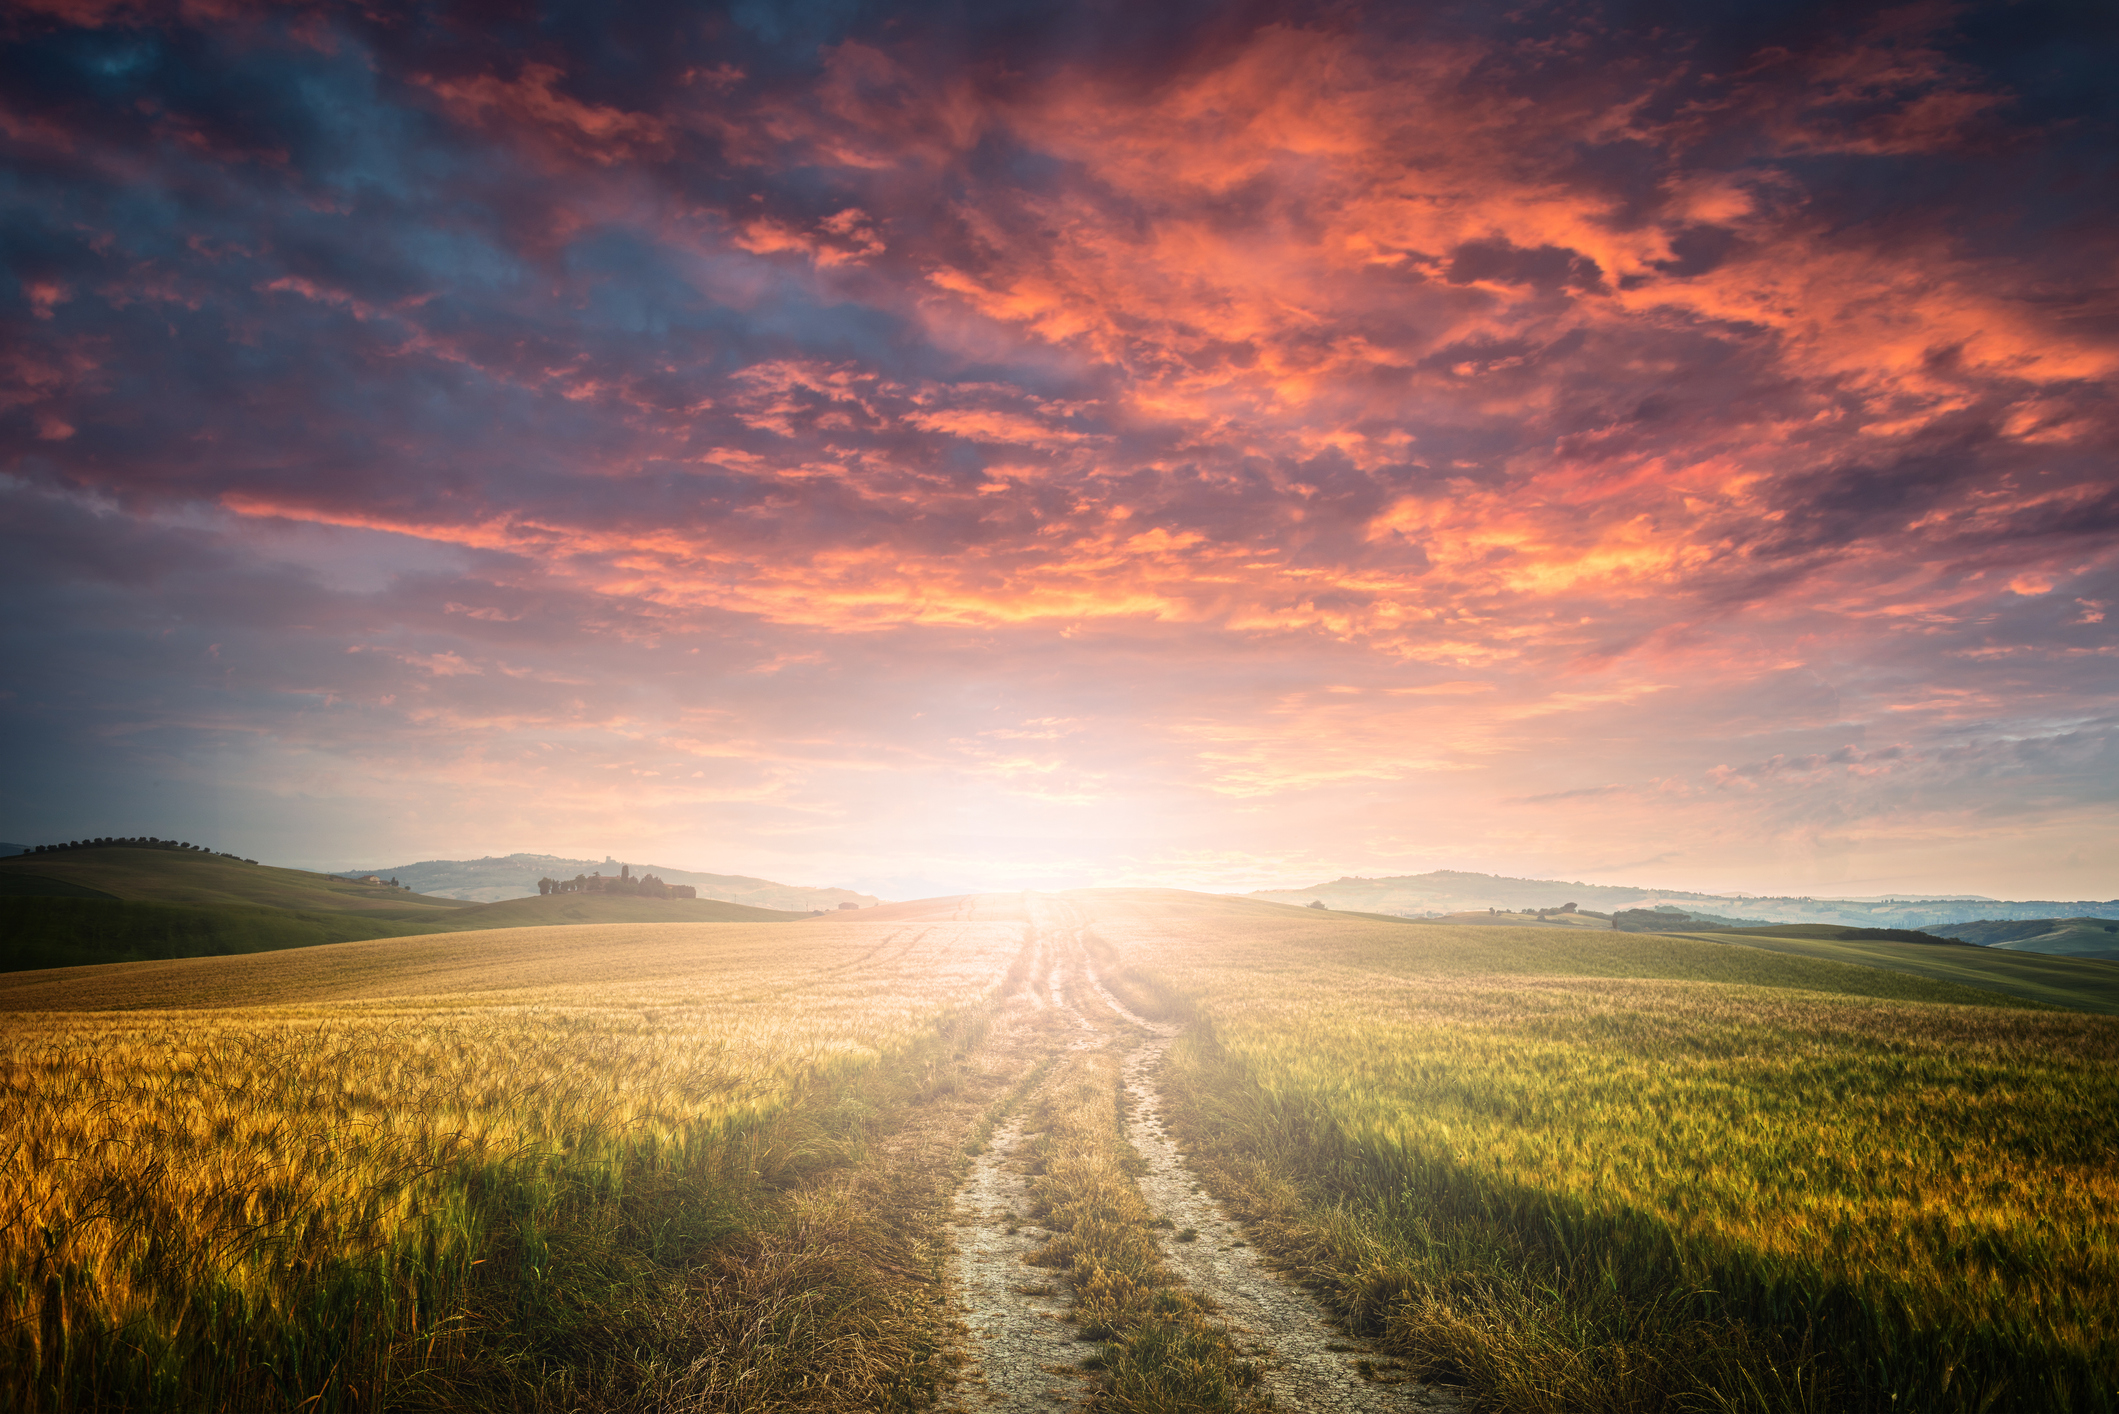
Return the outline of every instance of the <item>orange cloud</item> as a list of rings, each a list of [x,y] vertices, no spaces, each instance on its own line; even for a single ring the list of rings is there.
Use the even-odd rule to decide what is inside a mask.
[[[511,82],[491,73],[445,79],[430,75],[416,76],[452,116],[470,124],[507,129],[549,156],[567,154],[606,167],[655,157],[667,152],[671,136],[669,124],[659,116],[584,102],[560,90],[565,73],[549,63],[526,62]]]

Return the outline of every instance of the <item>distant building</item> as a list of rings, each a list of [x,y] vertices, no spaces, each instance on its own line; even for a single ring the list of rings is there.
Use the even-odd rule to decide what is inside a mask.
[[[616,877],[605,876],[599,871],[590,875],[577,875],[573,880],[560,880],[547,877],[538,879],[537,886],[540,896],[576,892],[660,899],[695,899],[697,895],[695,886],[669,884],[652,874],[631,876],[629,865],[622,865],[620,875]]]
[[[358,881],[364,884],[377,885],[381,885],[384,881],[377,876],[373,875],[361,876]]]
[[[858,903],[847,901],[842,901],[836,906],[841,910],[854,910],[860,907]]]

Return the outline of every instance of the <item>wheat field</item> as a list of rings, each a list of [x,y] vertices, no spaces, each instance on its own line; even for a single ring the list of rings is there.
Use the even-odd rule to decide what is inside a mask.
[[[689,1184],[688,1221],[712,1223],[716,1201],[798,1171],[850,1135],[843,1082],[884,1057],[912,1052],[991,998],[1023,948],[1022,926],[1007,922],[907,925],[823,922],[802,925],[672,924],[535,929],[349,944],[294,953],[31,974],[0,993],[0,1199],[0,1383],[13,1407],[333,1407],[358,1404],[444,1350],[484,1264],[505,1252],[511,1300],[535,1296],[551,1228],[658,1184]]]
[[[1680,937],[1364,922],[1199,895],[1125,890],[910,903],[792,925],[613,924],[382,940],[272,954],[67,969],[0,983],[0,1409],[631,1409],[645,1388],[690,1388],[684,1408],[762,1408],[755,1373],[770,1366],[776,1408],[863,1408],[908,1386],[883,1372],[859,1387],[805,1384],[819,1348],[881,1372],[892,1340],[929,1339],[918,1272],[893,1296],[877,1280],[907,1258],[856,1251],[885,1181],[818,1207],[805,1183],[857,1171],[878,1107],[922,1112],[950,1059],[995,1092],[1044,1073],[1038,1043],[979,1049],[1002,998],[1020,993],[1016,1029],[1066,1025],[1029,979],[1075,937],[1129,1009],[1186,1024],[1162,1084],[1198,1175],[1251,1221],[1254,1239],[1426,1379],[1459,1384],[1491,1411],[2119,1410],[2119,1021],[1896,972]],[[1108,1085],[1083,1071],[1051,1115],[1042,1183],[1054,1211],[1116,1212],[1112,1262],[1140,1246]],[[652,1342],[704,1300],[714,1315],[687,1338],[708,1362],[741,1346],[743,1359],[658,1379]],[[596,1395],[540,1383],[547,1368],[591,1375],[622,1337],[641,1377]],[[645,1272],[640,1321],[575,1320]],[[1166,1386],[1143,1344],[1137,1404]],[[930,1162],[915,1187],[934,1207],[950,1178]],[[692,1288],[708,1251],[725,1264],[711,1292]],[[828,1338],[813,1313],[851,1302]],[[1179,1363],[1218,1370],[1195,1340]],[[1217,1374],[1217,1400],[1249,1397]]]
[[[2113,1408],[2119,1375],[2119,1022],[1879,972],[1687,940],[1262,919],[1194,919],[1178,908],[1112,898],[1098,911],[1098,939],[1197,1009],[1186,1047],[1195,1142],[1248,1182],[1258,1210],[1278,1212],[1283,1254],[1337,1287],[1348,1307],[1442,1377],[1471,1380],[1504,1408],[1642,1408],[1682,1392],[1743,1407]],[[1551,1349],[1535,1351],[1541,1321],[1556,1331]],[[1762,1389],[1753,1407],[1732,1395],[1750,1382]]]

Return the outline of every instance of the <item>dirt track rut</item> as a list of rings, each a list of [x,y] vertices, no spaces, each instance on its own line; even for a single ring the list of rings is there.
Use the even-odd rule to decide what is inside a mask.
[[[957,1408],[996,1410],[1055,1409],[1085,1403],[1090,1390],[1075,1365],[1085,1352],[1072,1327],[1062,1322],[1072,1297],[1061,1274],[1025,1265],[1024,1259],[1046,1235],[1027,1220],[1029,1178],[1015,1157],[1023,1136],[1019,1119],[1000,1127],[958,1195],[954,1220],[953,1287],[971,1337],[969,1353],[977,1371],[972,1384],[959,1389]]]
[[[1072,1024],[1062,1048],[1121,1047],[1128,1108],[1127,1138],[1147,1166],[1141,1191],[1153,1210],[1172,1224],[1161,1244],[1167,1261],[1265,1366],[1264,1393],[1280,1411],[1394,1411],[1457,1407],[1448,1392],[1411,1383],[1389,1357],[1336,1329],[1314,1297],[1272,1271],[1245,1242],[1240,1228],[1200,1186],[1168,1131],[1159,1075],[1165,1051],[1178,1032],[1130,1013],[1100,982],[1079,942],[1081,918],[1040,909],[1037,965],[1015,1002],[1026,1009],[1062,1011]],[[1002,1124],[958,1194],[950,1277],[968,1331],[970,1376],[944,1405],[954,1411],[1051,1410],[1092,1404],[1094,1387],[1078,1368],[1088,1349],[1062,1319],[1072,1300],[1062,1273],[1026,1265],[1023,1260],[1046,1236],[1028,1220],[1029,1177],[1018,1155],[1024,1133],[1019,1117]]]

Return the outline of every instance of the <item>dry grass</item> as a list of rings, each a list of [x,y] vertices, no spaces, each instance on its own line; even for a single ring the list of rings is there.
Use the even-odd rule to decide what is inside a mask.
[[[0,1286],[1,1387],[14,1408],[372,1407],[417,1371],[520,1358],[477,1332],[566,1329],[565,1310],[659,1259],[743,1234],[829,1262],[831,1246],[761,1227],[756,1195],[833,1163],[861,1144],[877,1102],[860,1084],[885,1057],[905,1062],[962,1034],[1021,950],[1021,928],[995,925],[767,927],[719,925],[563,930],[368,944],[265,957],[140,965],[163,1008],[123,1012],[60,1009],[109,1003],[110,976],[11,978],[46,1010],[16,1013],[0,1044]]]
[[[1054,1071],[1037,1109],[1032,1214],[1054,1235],[1029,1261],[1069,1271],[1074,1301],[1071,1313],[1083,1339],[1103,1342],[1091,1365],[1103,1372],[1102,1407],[1123,1414],[1234,1411],[1252,1407],[1259,1371],[1239,1355],[1226,1329],[1207,1318],[1202,1307],[1164,1265],[1154,1233],[1154,1218],[1136,1182],[1138,1159],[1124,1139],[1119,1053],[1108,1046],[1070,1054]]]
[[[1188,921],[1165,906],[1129,910],[1116,900],[1099,911],[1104,943],[1193,1000],[1202,1023],[1179,1052],[1193,1142],[1267,1228],[1266,1239],[1430,1375],[1466,1381],[1501,1409],[1804,1408],[2111,1408],[2119,1404],[2119,1148],[2119,1026],[2108,1018],[2039,1010],[1910,978],[1702,943],[1468,930]]]

